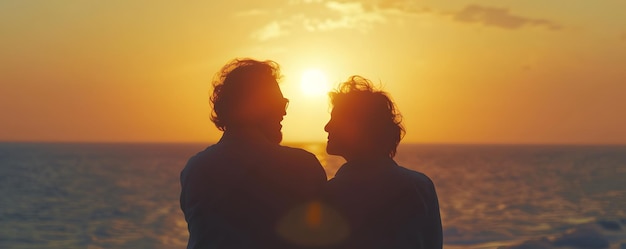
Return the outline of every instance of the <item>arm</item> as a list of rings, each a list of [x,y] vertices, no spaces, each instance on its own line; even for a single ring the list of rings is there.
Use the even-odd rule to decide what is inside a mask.
[[[443,246],[443,237],[442,226],[437,194],[433,183],[428,177],[424,175],[426,179],[423,186],[426,191],[426,199],[427,215],[424,230],[424,248],[429,249],[441,249]]]

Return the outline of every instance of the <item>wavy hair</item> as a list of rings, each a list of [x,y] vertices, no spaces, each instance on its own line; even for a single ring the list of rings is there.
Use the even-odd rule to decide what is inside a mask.
[[[233,121],[233,111],[238,109],[252,93],[264,85],[270,82],[277,82],[280,78],[280,68],[277,62],[269,60],[263,61],[259,61],[247,58],[239,58],[231,61],[224,66],[215,76],[212,82],[213,90],[210,99],[212,109],[211,120],[219,130],[224,131]]]
[[[359,120],[358,125],[362,125],[372,145],[378,150],[385,153],[391,157],[395,157],[397,146],[405,134],[405,130],[402,124],[402,117],[393,101],[387,93],[374,87],[371,81],[361,76],[355,75],[349,78],[346,82],[341,83],[337,89],[330,93],[331,104],[335,107],[347,107],[352,114]]]

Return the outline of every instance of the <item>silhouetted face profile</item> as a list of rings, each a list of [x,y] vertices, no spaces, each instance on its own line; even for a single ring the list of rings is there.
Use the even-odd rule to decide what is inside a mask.
[[[340,105],[333,106],[331,113],[331,118],[325,127],[325,130],[328,134],[327,148],[326,149],[328,154],[342,156],[345,158],[349,158],[356,154],[360,154],[365,139],[363,139],[366,135],[359,124],[358,117],[355,116],[351,106],[347,105]]]
[[[370,81],[360,76],[351,76],[349,80],[341,84],[335,92],[330,93],[331,101],[333,108],[331,112],[331,118],[324,128],[328,134],[327,153],[344,157],[348,161],[361,158],[384,157],[391,157],[395,155],[397,146],[404,132],[401,122],[401,116],[397,112],[394,104],[385,92],[375,89]]]
[[[283,96],[278,84],[279,72],[278,64],[271,61],[259,61],[248,59],[236,60],[226,65],[217,76],[213,83],[214,89],[211,99],[213,106],[212,120],[219,129],[228,132],[251,132],[260,134],[273,143],[278,143],[282,140],[281,123],[285,115],[288,102]]]
[[[250,120],[246,121],[253,125],[253,127],[257,127],[262,134],[264,134],[267,139],[274,143],[279,143],[282,141],[281,122],[286,114],[286,110],[288,103],[288,99],[284,98],[276,80],[274,79],[267,79],[271,82],[267,85],[268,87],[260,90],[255,93],[255,97],[251,98],[247,104],[250,106]]]

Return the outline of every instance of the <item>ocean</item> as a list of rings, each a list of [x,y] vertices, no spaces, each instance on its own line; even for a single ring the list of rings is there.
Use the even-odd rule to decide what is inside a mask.
[[[500,145],[433,145],[401,144],[395,160],[402,166],[422,172],[431,177],[438,192],[444,230],[444,248],[611,248],[626,249],[626,146],[560,146]],[[50,143],[0,143],[0,248],[133,248],[185,248],[187,237],[186,223],[179,207],[179,174],[189,157],[207,146],[202,144],[108,144]],[[315,153],[331,178],[343,162],[342,158],[325,155],[324,144],[292,144]]]

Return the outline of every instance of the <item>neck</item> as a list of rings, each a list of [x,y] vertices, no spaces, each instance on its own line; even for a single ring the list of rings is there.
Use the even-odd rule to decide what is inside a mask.
[[[270,141],[262,132],[255,128],[249,127],[237,126],[239,127],[228,127],[224,132],[220,141],[238,141],[253,142],[270,143]]]
[[[359,153],[361,154],[351,155],[347,155],[343,156],[346,161],[349,162],[373,162],[383,160],[392,159],[387,155],[383,154],[369,153]]]

